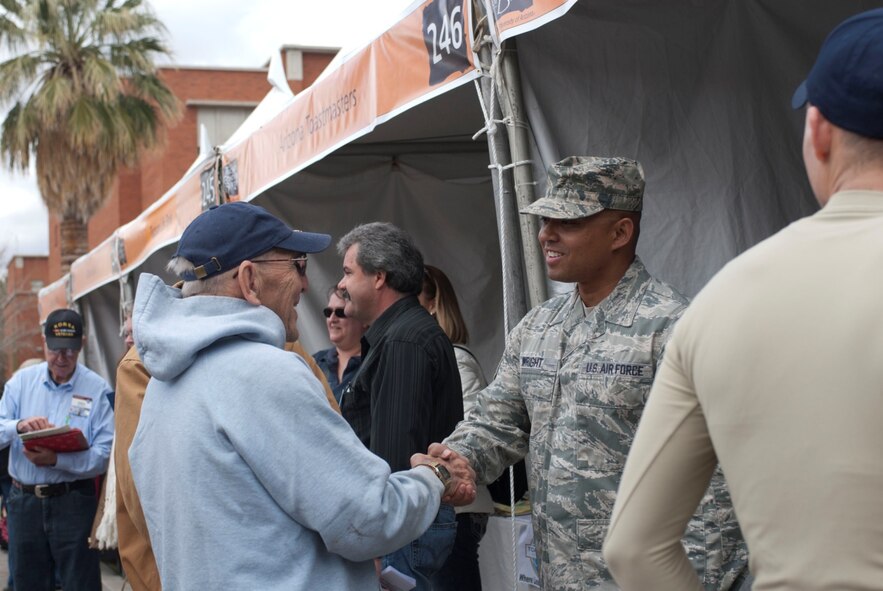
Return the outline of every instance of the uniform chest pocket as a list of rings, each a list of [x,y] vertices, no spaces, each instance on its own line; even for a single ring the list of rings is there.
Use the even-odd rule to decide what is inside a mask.
[[[607,408],[638,409],[643,407],[653,381],[654,368],[652,364],[628,361],[589,361],[581,370],[579,380],[579,386],[576,398],[577,404]]]
[[[555,385],[556,372],[540,371],[526,371],[522,370],[520,382],[523,395],[528,400],[545,402],[551,400]]]
[[[523,354],[520,360],[520,385],[523,396],[528,400],[544,402],[551,400],[555,385],[558,368],[558,358],[546,357],[541,352],[539,355],[531,354]]]

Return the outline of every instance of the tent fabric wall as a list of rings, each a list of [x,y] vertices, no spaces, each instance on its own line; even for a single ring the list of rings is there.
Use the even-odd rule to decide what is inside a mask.
[[[90,291],[78,299],[76,303],[84,317],[86,342],[81,361],[108,381],[111,385],[115,384],[116,366],[125,353],[123,339],[120,335],[120,310],[122,306],[120,284],[118,280],[114,280]],[[145,272],[159,276],[170,284],[175,282],[175,277],[166,271],[165,267],[175,251],[176,243],[155,250],[140,265],[123,279],[132,282],[132,295],[141,274]]]
[[[86,340],[80,361],[107,380],[111,385],[115,384],[116,365],[125,352],[122,338],[120,334],[119,283],[114,281],[96,288],[77,301],[78,306],[84,321],[84,333]]]
[[[344,234],[358,224],[374,221],[392,222],[409,232],[424,255],[425,261],[442,269],[452,281],[468,326],[473,337],[471,343],[487,374],[492,375],[502,352],[503,345],[500,258],[490,177],[487,172],[487,154],[446,153],[441,145],[436,153],[363,156],[355,155],[331,155],[264,193],[254,200],[298,229],[330,233],[334,240],[332,248],[309,258],[309,289],[298,306],[301,340],[307,350],[312,352],[330,346],[321,310],[326,304],[327,289],[338,282],[342,275],[342,260],[333,246]]]
[[[373,221],[390,221],[409,231],[428,262],[442,268],[451,279],[472,337],[470,342],[488,376],[492,375],[502,352],[503,335],[501,290],[502,276],[494,206],[487,154],[479,150],[451,154],[443,143],[433,148],[422,146],[428,153],[406,153],[407,147],[395,155],[333,154],[268,190],[254,201],[298,229],[330,233],[335,242],[357,224]],[[120,284],[115,280],[85,294],[77,302],[86,319],[88,339],[84,359],[88,366],[113,383],[116,363],[123,354],[119,328]],[[327,289],[338,282],[342,274],[341,261],[333,244],[326,252],[310,256],[309,287],[298,306],[301,341],[311,353],[330,346],[321,310],[326,304]],[[155,251],[130,273],[136,283],[144,271],[161,277],[170,284],[176,279],[164,269],[177,247],[173,243]]]
[[[579,2],[562,18],[516,38],[525,102],[534,144],[532,149],[538,194],[545,189],[545,167],[571,154],[636,157],[644,166],[647,183],[639,253],[652,271],[692,297],[725,262],[794,220],[814,212],[818,208],[807,183],[800,155],[804,113],[791,110],[789,100],[797,84],[805,77],[825,36],[839,21],[859,11],[881,6],[881,2],[778,0],[667,0],[597,0]]]

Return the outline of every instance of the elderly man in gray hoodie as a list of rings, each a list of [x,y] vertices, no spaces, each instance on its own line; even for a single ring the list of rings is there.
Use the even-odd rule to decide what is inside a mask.
[[[324,250],[331,241],[328,235],[294,231],[258,206],[233,202],[205,211],[186,228],[170,267],[186,281],[181,290],[170,288],[156,277],[142,274],[135,301],[134,334],[139,354],[152,377],[147,388],[139,425],[129,453],[135,483],[141,498],[164,589],[226,588],[272,590],[377,589],[377,580],[371,559],[400,547],[421,534],[435,518],[442,495],[459,485],[468,489],[472,486],[430,457],[414,455],[411,470],[391,474],[388,464],[363,447],[347,423],[330,408],[320,385],[300,356],[282,350],[283,342],[297,340],[296,307],[306,284],[307,254]]]

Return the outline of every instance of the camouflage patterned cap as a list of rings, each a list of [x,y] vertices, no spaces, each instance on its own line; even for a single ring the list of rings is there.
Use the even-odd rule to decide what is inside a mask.
[[[642,210],[643,193],[645,184],[641,164],[634,160],[620,157],[595,157],[571,156],[551,166],[548,171],[548,184],[545,196],[537,200],[529,206],[520,210],[522,214],[532,214],[554,219],[574,219],[592,216],[604,209],[609,209],[638,212]]]

